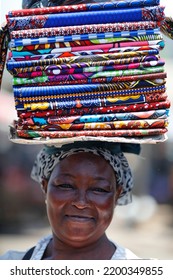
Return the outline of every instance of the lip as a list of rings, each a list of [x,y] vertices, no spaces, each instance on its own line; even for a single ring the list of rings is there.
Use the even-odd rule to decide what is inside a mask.
[[[94,218],[90,216],[76,215],[66,215],[65,217],[69,220],[74,222],[78,222],[82,223],[86,222],[90,222],[94,220]]]

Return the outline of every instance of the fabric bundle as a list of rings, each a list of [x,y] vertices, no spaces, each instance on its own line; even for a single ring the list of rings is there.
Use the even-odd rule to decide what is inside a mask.
[[[13,87],[15,102],[18,117],[11,131],[13,139],[27,139],[31,142],[38,141],[44,142],[51,141],[61,141],[65,139],[99,140],[146,143],[164,141],[167,130],[170,104],[166,92],[166,75],[164,67],[164,62],[160,57],[160,52],[165,46],[159,26],[164,19],[164,8],[160,6],[160,0],[129,0],[125,1],[121,1],[63,6],[57,7],[15,11],[9,12],[7,19],[11,40],[9,46],[10,51],[6,69],[13,75]]]

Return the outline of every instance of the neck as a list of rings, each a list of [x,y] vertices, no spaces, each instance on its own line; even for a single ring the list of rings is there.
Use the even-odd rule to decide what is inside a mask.
[[[66,244],[65,244],[54,235],[53,234],[53,238],[50,242],[46,250],[43,258],[45,259],[62,260],[96,260],[107,259],[111,259],[112,256],[116,248],[115,248],[114,244],[110,242],[106,235],[105,234],[98,239],[98,240],[93,243],[86,246],[80,247],[79,245],[77,246],[73,246]]]

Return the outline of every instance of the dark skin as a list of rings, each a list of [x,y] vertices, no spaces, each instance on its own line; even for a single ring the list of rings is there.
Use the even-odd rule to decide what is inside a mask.
[[[59,259],[63,260],[82,259],[111,259],[112,256],[116,249],[114,245],[107,237],[105,232],[111,222],[116,204],[122,188],[116,185],[116,177],[113,169],[107,161],[103,158],[94,154],[81,152],[77,154],[69,156],[56,165],[48,181],[44,179],[42,184],[47,204],[47,211],[49,220],[53,234],[53,238],[49,244],[42,259]]]

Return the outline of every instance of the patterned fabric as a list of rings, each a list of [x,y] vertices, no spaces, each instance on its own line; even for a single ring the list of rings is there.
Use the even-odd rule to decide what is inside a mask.
[[[12,31],[10,34],[11,39],[26,38],[38,38],[54,36],[63,36],[81,34],[95,34],[103,32],[121,32],[121,35],[131,32],[131,31],[136,30],[134,31],[142,30],[142,32],[149,29],[151,30],[154,29],[158,30],[158,23],[155,21],[143,21],[141,22],[134,22],[118,23],[114,23],[108,24],[110,23],[103,24],[85,25],[75,26],[61,27],[47,28],[31,29],[15,31]]]
[[[85,100],[76,99],[73,101],[71,100],[67,101],[50,101],[50,97],[48,102],[39,102],[39,100],[35,103],[30,103],[30,99],[28,97],[25,102],[21,102],[17,101],[15,106],[17,110],[51,110],[52,108],[57,109],[83,108],[84,107],[103,107],[121,105],[125,105],[123,106],[129,105],[148,102],[149,103],[151,102],[166,101],[167,97],[166,93],[160,94],[162,93],[154,93],[149,94],[145,94],[130,96],[115,97],[115,98],[111,97],[103,98],[91,99],[89,98],[88,100],[84,99]]]
[[[131,192],[133,185],[132,174],[127,160],[123,153],[114,154],[110,150],[95,146],[91,148],[86,148],[84,143],[83,146],[77,149],[72,148],[68,150],[60,149],[53,148],[55,149],[45,147],[41,150],[37,156],[35,163],[32,170],[31,177],[35,180],[40,183],[42,182],[43,178],[49,179],[50,176],[55,166],[62,160],[70,156],[71,155],[76,154],[82,152],[92,153],[96,155],[100,156],[107,160],[112,167],[115,172],[117,183],[118,186],[122,186],[123,190],[117,202],[118,205],[123,205],[127,204],[131,202]]]
[[[122,121],[127,120],[156,119],[158,118],[163,119],[167,119],[169,111],[170,110],[166,110],[162,109],[163,110],[155,110],[140,112],[115,113],[113,114],[105,114],[77,116],[68,116],[62,117],[56,116],[42,117],[38,117],[34,116],[26,119],[21,119],[18,121],[18,125],[25,125],[29,126],[40,125],[44,125],[53,124],[51,125],[58,124],[75,124],[86,123],[103,122]]]
[[[58,43],[54,44],[48,44],[38,45],[32,46],[32,49],[30,46],[16,47],[15,50],[12,50],[12,55],[15,57],[21,56],[43,54],[59,54],[59,57],[66,56],[75,56],[80,54],[81,55],[89,55],[102,53],[123,52],[136,50],[143,50],[144,48],[149,50],[153,48],[160,50],[164,48],[164,41],[162,40],[154,40],[150,41],[144,41],[128,42],[114,43],[92,44],[92,43],[76,46],[60,46]]]
[[[21,78],[49,75],[59,75],[61,71],[66,70],[71,71],[71,69],[77,71],[74,69],[82,69],[90,67],[97,67],[101,66],[106,67],[108,66],[115,67],[115,69],[119,70],[124,68],[129,69],[128,65],[131,65],[131,67],[138,68],[140,65],[145,66],[157,66],[160,62],[161,64],[159,65],[164,65],[164,61],[163,60],[159,60],[158,56],[147,56],[145,57],[136,57],[119,60],[112,60],[93,62],[92,61],[88,62],[82,62],[70,64],[63,64],[59,65],[59,64],[39,66],[27,67],[20,69],[22,68],[14,68],[9,72],[14,76],[21,77]]]
[[[43,86],[47,85],[49,86],[63,84],[63,80],[64,81],[64,85],[67,84],[67,81],[71,81],[73,82],[75,78],[76,83],[70,83],[73,84],[79,84],[77,83],[84,84],[93,84],[95,80],[100,78],[93,78],[92,80],[92,72],[90,77],[89,73],[86,74],[80,74],[66,75],[58,77],[56,76],[49,76],[37,77],[32,79],[24,78],[13,78],[13,85],[25,85],[29,86],[31,84],[35,84],[35,83],[39,86]],[[166,83],[165,79],[145,80],[141,80],[139,76],[137,81],[129,81],[117,82],[116,84],[117,90],[126,89],[137,88],[154,86],[163,85]],[[110,83],[114,83],[115,81],[115,76],[112,80],[111,77],[108,77],[107,80],[105,76],[105,82]],[[102,80],[98,80],[97,83],[104,82],[103,78]]]
[[[39,56],[35,56],[34,55],[33,60],[27,61],[25,61],[25,57],[21,58],[24,60],[20,61],[15,61],[14,57],[7,62],[7,70],[10,71],[14,68],[19,68],[30,67],[47,65],[58,64],[68,64],[84,62],[90,62],[90,61],[94,62],[112,60],[117,59],[120,61],[117,63],[121,64],[120,60],[124,59],[128,59],[134,57],[143,57],[141,58],[145,60],[145,56],[149,57],[152,56],[152,57],[159,54],[159,50],[157,49],[153,49],[149,50],[144,49],[146,50],[138,50],[128,51],[123,53],[119,52],[111,53],[92,55],[86,55],[73,57],[53,58],[51,56],[47,55],[46,54],[47,58],[43,57],[44,60],[39,60],[40,58]],[[29,58],[27,55],[26,59],[29,60]]]
[[[166,81],[167,80],[163,79],[166,77],[166,73],[159,73],[164,75],[164,78],[161,77],[161,74],[159,78],[155,79],[149,78],[145,80],[144,81],[144,76],[148,76],[147,74],[145,75],[138,75],[138,81],[134,81],[137,76],[131,76],[115,77],[111,77],[91,78],[87,78],[83,75],[82,77],[78,75],[73,75],[75,76],[70,75],[66,75],[66,79],[63,79],[62,75],[60,80],[59,80],[53,76],[51,80],[49,82],[48,79],[44,79],[44,82],[37,82],[37,86],[46,86],[67,85],[84,84],[88,84],[99,83],[97,84],[104,83],[115,83],[116,81],[117,88],[121,89],[136,88],[145,87],[153,85],[164,85]],[[31,83],[27,83],[27,80],[25,86],[33,85]],[[129,77],[134,77],[134,78],[134,79],[130,79],[128,80]]]
[[[22,16],[16,17],[7,17],[8,26],[9,30],[23,30],[37,28],[45,28],[65,26],[74,25],[72,26],[87,24],[113,23],[118,22],[123,23],[121,22],[142,21],[160,21],[164,20],[164,8],[160,6],[153,7],[133,8],[126,9],[114,10],[87,11],[82,13],[83,17],[81,17],[81,13],[77,12],[64,13],[56,14],[47,14],[43,15],[20,17]]]
[[[0,27],[0,88],[1,86],[2,78],[5,64],[7,51],[8,46],[8,42],[9,38],[8,28],[6,24],[5,24]]]
[[[53,13],[63,13],[83,11],[90,11],[107,10],[124,8],[133,7],[155,6],[160,4],[160,0],[140,0],[136,1],[132,0],[119,0],[110,2],[96,3],[97,2],[92,3],[92,0],[89,2],[91,3],[85,3],[85,2],[86,1],[79,1],[84,3],[75,5],[71,4],[72,0],[66,0],[65,3],[54,0],[55,1],[48,1],[51,2],[55,2],[55,4],[50,6],[55,6],[54,8],[50,8],[34,9],[29,9],[33,6],[39,7],[41,5],[39,4],[35,4],[41,2],[45,2],[45,0],[40,1],[34,0],[32,0],[30,5],[28,5],[28,0],[26,5],[25,3],[22,8],[25,8],[22,10],[17,10],[9,12],[8,16],[11,17],[25,16],[32,15],[52,14]],[[45,7],[47,3],[43,4]],[[32,2],[37,2],[33,4]],[[63,7],[60,6],[63,5]]]
[[[88,73],[104,71],[131,69],[136,69],[140,68],[142,69],[147,67],[164,66],[165,62],[162,60],[151,60],[151,56],[149,61],[139,62],[130,62],[127,64],[115,64],[115,61],[110,61],[99,63],[81,63],[70,65],[52,65],[44,67],[35,67],[37,68],[32,67],[30,72],[27,73],[24,68],[24,72],[20,69],[21,74],[18,74],[18,77],[26,77],[49,76],[54,75],[56,76],[66,74],[84,73]]]
[[[101,107],[91,108],[85,108],[63,109],[57,109],[53,107],[51,108],[53,109],[48,110],[44,108],[39,111],[39,108],[32,106],[34,107],[30,108],[34,110],[30,111],[17,111],[18,117],[21,119],[26,119],[35,117],[36,118],[55,116],[60,118],[63,117],[67,118],[67,116],[74,116],[85,116],[86,119],[88,114],[90,117],[93,113],[94,115],[103,114],[122,113],[126,112],[127,115],[129,113],[127,112],[135,113],[135,116],[138,112],[141,114],[145,114],[145,111],[148,111],[149,115],[152,111],[157,112],[164,109],[168,109],[170,106],[170,102],[168,101],[161,101],[159,102],[147,103],[131,105],[124,105]]]
[[[165,18],[164,9],[157,0],[120,0],[112,2],[95,3],[61,6],[50,8],[16,11],[8,13],[7,20],[11,41],[9,45],[10,51],[6,69],[13,75],[13,90],[18,119],[14,124],[14,137],[34,139],[73,138],[82,136],[101,137],[114,139],[119,138],[134,139],[155,139],[160,140],[167,130],[170,103],[167,98],[166,87],[166,75],[164,66],[165,62],[160,57],[160,52],[164,47],[164,41],[159,28]]]
[[[22,87],[22,89],[19,87],[14,87],[14,97],[22,98],[27,97],[31,97],[31,99],[40,96],[47,97],[45,98],[50,97],[50,98],[56,96],[63,99],[63,97],[68,98],[75,98],[81,95],[80,99],[85,99],[88,95],[90,99],[93,94],[93,97],[98,96],[102,93],[105,94],[115,96],[126,96],[142,94],[155,93],[161,93],[165,92],[166,88],[165,85],[142,88],[132,89],[118,90],[117,92],[117,88],[116,84],[92,84],[90,85],[81,85],[65,86],[67,85],[62,86],[46,87],[47,86],[41,87]]]
[[[85,137],[90,136],[97,137],[95,138],[97,141],[98,137],[126,137],[130,139],[132,137],[139,137],[153,136],[165,134],[168,130],[165,128],[156,128],[154,129],[132,129],[126,130],[128,129],[122,130],[124,129],[118,130],[100,130],[74,131],[48,131],[20,130],[16,130],[12,133],[15,133],[17,137],[33,139],[33,138],[44,139],[54,139],[69,138],[85,136]]]
[[[124,32],[114,32],[86,34],[82,34],[63,36],[44,37],[40,38],[22,39],[12,39],[10,42],[9,46],[13,51],[15,47],[24,46],[39,45],[46,44],[50,44],[52,48],[59,45],[55,44],[57,45],[51,45],[54,43],[61,42],[58,47],[63,47],[71,45],[72,47],[75,43],[77,44],[85,45],[92,44],[98,44],[101,42],[107,43],[114,42],[133,41],[156,40],[163,39],[162,35],[160,33],[159,29],[153,29],[151,30],[144,30]],[[84,41],[85,42],[80,42],[80,41]],[[62,46],[62,42],[64,43]],[[74,42],[74,43],[70,43],[70,42]]]
[[[160,128],[164,128],[168,126],[168,121],[163,119],[145,120],[140,120],[134,121],[136,120],[120,121],[108,122],[106,121],[102,122],[82,123],[78,124],[68,123],[50,123],[52,122],[47,123],[45,119],[44,120],[42,119],[41,125],[37,124],[32,125],[28,125],[24,124],[24,125],[20,124],[16,124],[17,129],[26,130],[48,131],[73,131],[98,130],[96,131],[103,130],[112,130],[114,131],[120,129],[145,129],[150,128],[148,129]]]
[[[173,21],[172,17],[165,17],[165,18],[162,23],[161,28],[162,33],[166,35],[168,38],[173,39]]]

